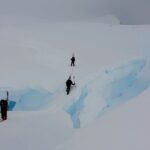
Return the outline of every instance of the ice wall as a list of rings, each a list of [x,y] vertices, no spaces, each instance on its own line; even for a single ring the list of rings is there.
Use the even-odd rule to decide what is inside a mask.
[[[25,111],[33,111],[40,110],[45,107],[46,107],[49,102],[50,104],[51,97],[51,93],[49,91],[42,89],[35,89],[29,88],[21,90],[17,90],[9,89],[10,88],[6,89],[9,91],[9,99],[8,103],[9,105],[9,109],[10,111],[14,110]],[[3,89],[5,88],[1,88],[0,98],[2,99],[2,98],[6,99],[6,90]]]

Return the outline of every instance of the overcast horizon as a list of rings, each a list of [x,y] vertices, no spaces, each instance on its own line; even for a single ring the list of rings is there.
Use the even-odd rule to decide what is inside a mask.
[[[150,10],[150,1],[146,0],[4,0],[6,1],[1,0],[0,11],[0,15],[6,15],[23,16],[27,16],[44,18],[52,20],[71,20],[69,21],[78,20],[84,20],[88,18],[103,17],[101,16],[109,15],[113,15],[117,17],[123,25],[124,24],[150,24],[150,16],[149,18]]]

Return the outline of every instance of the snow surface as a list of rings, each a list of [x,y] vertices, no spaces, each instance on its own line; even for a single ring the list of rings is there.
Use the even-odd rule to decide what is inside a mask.
[[[126,149],[131,150],[135,149],[138,150],[144,149],[148,150],[150,148],[149,139],[149,129],[150,121],[148,120],[149,108],[150,65],[149,41],[150,37],[150,26],[127,26],[116,24],[110,24],[94,22],[49,22],[46,20],[34,20],[12,19],[0,17],[2,23],[0,26],[0,66],[1,70],[0,87],[0,98],[5,98],[7,89],[10,93],[9,102],[15,102],[15,106],[10,108],[8,115],[8,120],[0,123],[0,142],[2,150],[7,150],[11,149],[18,150],[41,150],[45,149],[58,150],[79,150],[83,149],[90,150],[92,149],[97,150],[101,149],[106,150],[122,150]],[[76,85],[68,96],[65,94],[65,82],[69,75],[75,76]],[[70,68],[70,57],[74,51],[76,59],[76,67]]]

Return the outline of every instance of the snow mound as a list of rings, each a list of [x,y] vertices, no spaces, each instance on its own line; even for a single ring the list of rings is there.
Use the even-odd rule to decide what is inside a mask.
[[[73,122],[73,127],[78,128],[84,126],[92,121],[101,115],[105,112],[129,100],[138,95],[146,89],[149,85],[149,83],[145,82],[141,79],[140,74],[146,63],[145,60],[133,60],[127,64],[120,67],[97,75],[97,77],[84,86],[81,90],[79,96],[75,98],[73,103],[66,109],[67,113],[69,113],[71,118]]]
[[[112,15],[106,15],[102,17],[97,17],[89,19],[88,18],[88,22],[92,22],[106,24],[120,24],[120,21],[116,16]]]

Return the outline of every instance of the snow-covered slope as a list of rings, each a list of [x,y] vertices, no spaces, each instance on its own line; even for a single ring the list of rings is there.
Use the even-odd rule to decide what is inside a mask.
[[[132,146],[128,147],[131,140],[130,136],[126,131],[131,131],[133,127],[124,130],[125,126],[122,122],[125,121],[127,126],[132,121],[132,125],[136,125],[136,121],[132,120],[137,115],[144,114],[148,119],[147,113],[150,79],[150,57],[149,52],[150,26],[124,26],[117,24],[104,24],[93,22],[55,22],[51,23],[46,20],[40,20],[26,21],[14,19],[10,20],[3,20],[0,26],[0,66],[1,70],[0,87],[0,97],[5,98],[7,89],[10,94],[10,102],[17,102],[8,114],[8,120],[0,123],[0,132],[2,136],[0,139],[0,143],[9,143],[1,146],[3,150],[15,149],[16,150],[25,149],[34,150],[50,149],[54,150],[61,149],[65,150],[70,149],[98,149],[102,148],[106,150],[112,149],[119,150],[121,145],[116,146],[117,141],[123,144],[126,149],[131,150],[139,143],[137,147],[141,148],[149,135],[144,132],[149,129],[140,123],[134,131],[135,137],[139,136],[142,137],[132,142]],[[76,87],[75,86],[68,97],[65,92],[65,82],[70,74],[75,77]],[[70,57],[74,51],[76,58],[76,66],[73,68],[70,67]],[[142,130],[137,131],[140,126],[145,128],[142,136],[140,136]],[[120,138],[119,133],[120,129],[125,136]],[[115,123],[120,119],[121,124],[115,127]],[[146,141],[147,145],[145,149],[149,149],[150,147]],[[142,112],[138,111],[142,104]],[[102,140],[103,146],[97,138]],[[90,138],[86,135],[92,134]],[[140,118],[138,118],[137,122],[140,122]],[[134,134],[130,134],[134,139]],[[140,142],[137,141],[144,139]],[[110,138],[110,132],[112,135]]]
[[[148,150],[150,146],[149,140],[150,138],[150,132],[149,128],[150,124],[150,120],[148,119],[150,100],[149,102],[150,93],[150,89],[145,90],[142,94],[131,101],[111,112],[106,114],[93,123],[93,124],[86,127],[81,130],[77,130],[76,132],[71,139],[66,142],[58,147],[57,150],[80,150],[84,149],[89,150],[93,149],[96,150],[102,149],[105,150],[134,150],[132,149],[141,150],[141,149]]]
[[[141,60],[142,61],[134,61],[129,63],[128,65],[122,66],[118,68],[111,71],[108,71],[108,70],[104,73],[99,75],[91,81],[88,82],[81,90],[79,97],[75,98],[73,102],[69,107],[67,111],[71,116],[74,126],[74,127],[78,127],[83,126],[101,115],[106,111],[111,109],[117,105],[125,102],[140,94],[142,92],[148,87],[149,87],[149,83],[142,81],[138,75],[141,72],[145,65],[145,62]]]

